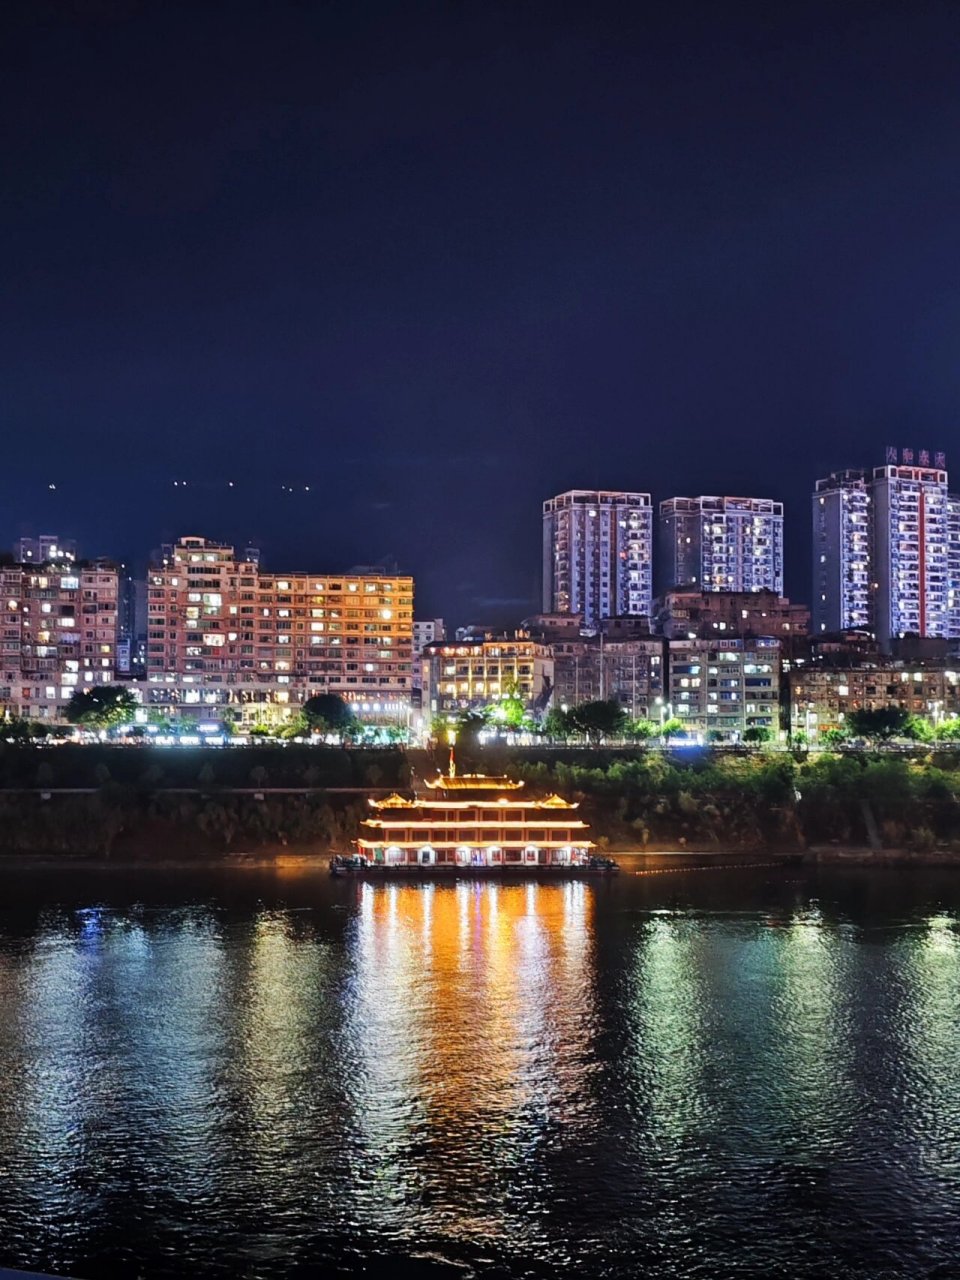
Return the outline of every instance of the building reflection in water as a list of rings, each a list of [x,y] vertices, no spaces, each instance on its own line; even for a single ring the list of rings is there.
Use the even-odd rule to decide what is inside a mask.
[[[913,1087],[905,1092],[903,1103],[910,1116],[913,1132],[918,1140],[908,1157],[916,1163],[916,1175],[933,1183],[954,1176],[957,1170],[958,1128],[957,1100],[960,1096],[960,919],[957,914],[940,911],[927,917],[913,933],[913,939],[905,943],[905,998],[899,1038],[906,1061],[910,1061]]]
[[[848,928],[826,927],[818,912],[809,910],[778,921],[725,922],[721,930],[701,917],[654,911],[639,933],[634,959],[626,1066],[627,1085],[654,1149],[667,1165],[693,1142],[720,1162],[733,1132],[748,1136],[758,1161],[789,1156],[792,1145],[826,1157],[850,1144],[855,1065],[846,991],[852,947]]]
[[[697,922],[674,918],[671,912],[653,912],[641,933],[635,953],[625,1082],[630,1096],[641,1101],[655,1144],[675,1144],[702,1128],[704,1122],[701,1081],[707,1047],[704,1028],[705,1003],[702,992],[703,977],[697,959]]]
[[[206,925],[184,917],[177,932],[158,938],[135,916],[89,908],[50,919],[27,960],[12,964],[6,955],[0,959],[1,1044],[4,1069],[0,1095],[0,1148],[7,1153],[6,1174],[31,1187],[31,1241],[42,1251],[54,1240],[59,1250],[69,1250],[93,1201],[101,1208],[129,1197],[132,1188],[164,1176],[199,1195],[195,1170],[205,1176],[215,1152],[214,1127],[209,1116],[209,1040],[220,1021],[217,976],[222,960],[219,943]],[[189,1051],[197,1041],[205,1042],[203,1056]],[[122,1160],[116,1150],[127,1142]]]
[[[278,910],[258,912],[249,945],[235,961],[229,976],[228,1004],[238,1012],[233,1027],[231,1089],[243,1102],[233,1131],[238,1157],[262,1179],[280,1212],[297,1202],[303,1192],[304,1139],[312,1144],[312,1156],[325,1172],[333,1173],[338,1088],[331,1059],[337,1021],[335,967],[331,945],[312,930],[310,914]]]
[[[595,1028],[592,889],[579,883],[511,885],[464,881],[456,886],[365,884],[359,887],[360,903],[353,950],[354,979],[344,1015],[352,1065],[353,1167],[351,1180],[361,1216],[374,1228],[401,1235],[433,1230],[444,1235],[534,1242],[546,1188],[539,1149],[561,1122],[567,1131],[589,1124],[591,1109],[586,1065]],[[521,1215],[508,1207],[513,1199],[525,1205]]]

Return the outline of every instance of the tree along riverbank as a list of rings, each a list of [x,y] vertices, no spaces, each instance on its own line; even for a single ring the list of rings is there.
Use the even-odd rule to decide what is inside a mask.
[[[0,854],[193,860],[251,855],[314,854],[348,849],[368,811],[367,791],[407,787],[412,772],[429,776],[445,758],[445,753],[269,747],[222,751],[153,751],[139,748],[5,747],[0,753]],[[733,757],[708,751],[642,752],[490,752],[461,766],[491,773],[505,771],[523,780],[532,796],[554,792],[577,801],[599,847],[612,852],[707,852],[793,854],[812,849],[870,850],[877,862],[885,851],[960,858],[960,752],[935,753],[922,760],[851,755],[796,759],[782,754]]]
[[[547,751],[504,760],[499,765],[524,781],[531,790],[556,792],[580,801],[582,816],[591,824],[595,840],[612,851],[633,849],[670,850],[674,849],[800,851],[816,846],[960,855],[960,751],[933,752],[921,760],[868,754],[815,756],[754,753],[731,757],[711,750],[673,752],[641,751],[636,753],[584,752],[576,758]]]

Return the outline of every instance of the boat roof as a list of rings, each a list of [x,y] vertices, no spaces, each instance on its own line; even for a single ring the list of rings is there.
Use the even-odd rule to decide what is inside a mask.
[[[527,798],[519,799],[508,799],[503,796],[482,799],[466,796],[453,800],[443,798],[425,797],[408,798],[395,793],[382,799],[368,798],[368,804],[375,809],[467,809],[496,804],[509,808],[575,810],[579,807],[578,802],[566,800],[558,795],[552,794],[540,799]]]
[[[424,779],[424,785],[431,790],[455,791],[462,790],[519,790],[524,786],[524,782],[511,779],[505,775],[461,774],[451,776],[439,774],[435,779]]]

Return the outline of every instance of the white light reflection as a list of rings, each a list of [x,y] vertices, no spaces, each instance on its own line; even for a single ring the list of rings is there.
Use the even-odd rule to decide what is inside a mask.
[[[345,1017],[356,1063],[351,1151],[356,1165],[350,1180],[361,1200],[355,1211],[377,1227],[411,1239],[424,1230],[462,1238],[501,1238],[540,1247],[536,1201],[542,1190],[533,1173],[537,1149],[552,1118],[574,1123],[594,1105],[583,1087],[594,1024],[593,989],[585,974],[592,962],[592,894],[581,885],[500,885],[463,881],[455,885],[368,885],[362,895],[352,966],[357,982]],[[505,1177],[522,1183],[527,1206],[522,1220],[515,1215],[503,1190]]]
[[[957,1165],[957,1102],[960,1092],[960,917],[940,910],[925,919],[920,930],[911,931],[903,972],[907,995],[898,1028],[904,1053],[911,1066],[910,1079],[901,1104],[910,1115],[910,1126],[916,1140],[915,1155],[925,1175],[938,1179],[955,1176]]]
[[[627,1063],[633,1094],[651,1108],[650,1125],[659,1142],[668,1145],[680,1143],[689,1134],[700,1131],[704,1123],[702,1076],[708,1054],[703,1025],[704,996],[695,951],[697,923],[675,917],[669,912],[652,912],[638,944],[634,977],[634,999],[631,1006],[632,1040]]]
[[[770,1132],[779,1133],[778,1117],[790,1116],[794,1139],[810,1163],[840,1159],[856,1139],[857,1095],[854,1042],[848,996],[851,983],[851,925],[827,923],[817,902],[795,911],[783,926],[769,923],[757,945],[765,947],[767,983],[769,988],[768,1019],[758,1031],[758,1041],[772,1058],[769,1076],[775,1087],[771,1095],[756,1100],[757,1110],[767,1107]]]

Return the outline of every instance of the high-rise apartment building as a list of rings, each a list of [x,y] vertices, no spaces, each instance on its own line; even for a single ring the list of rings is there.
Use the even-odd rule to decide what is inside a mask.
[[[700,496],[670,498],[660,504],[660,518],[662,590],[691,586],[704,591],[747,592],[767,590],[783,595],[783,503],[761,498]]]
[[[853,629],[871,629],[873,624],[873,595],[871,573],[873,554],[873,525],[870,481],[863,470],[846,470],[834,473],[816,483],[813,499],[813,627],[815,633],[830,633]]]
[[[886,463],[869,471],[843,471],[817,482],[813,498],[813,541],[814,631],[820,633],[855,628],[871,629],[885,651],[896,639],[908,635],[943,639],[960,636],[960,500],[949,495],[945,455],[921,451],[888,449]]]
[[[948,637],[953,638],[960,637],[960,495],[948,493],[948,563],[949,567],[948,580]]]
[[[168,715],[192,711],[212,717],[228,714],[244,723],[286,720],[299,705],[315,694],[334,693],[344,698],[360,719],[387,723],[405,721],[410,709],[413,583],[409,576],[342,574],[265,573],[253,560],[238,559],[233,547],[198,537],[185,537],[148,571],[147,702]]]
[[[876,584],[876,636],[882,647],[888,647],[891,639],[908,634],[937,637],[948,636],[949,525],[947,471],[939,467],[889,464],[873,469],[871,486],[874,510],[874,560]]]
[[[9,565],[0,570],[0,587],[3,613],[0,639],[0,703],[12,713],[35,719],[62,720],[67,703],[76,690],[113,682],[116,674],[118,581],[118,567],[107,560],[89,562]]]
[[[543,612],[582,614],[586,627],[595,626],[602,618],[625,615],[650,615],[652,596],[652,507],[650,494],[613,491],[571,490],[548,500],[543,507]]]

